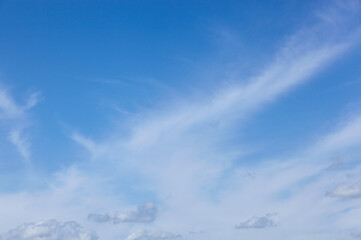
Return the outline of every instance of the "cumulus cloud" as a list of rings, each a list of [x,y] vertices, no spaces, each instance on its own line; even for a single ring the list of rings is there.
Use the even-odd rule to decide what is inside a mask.
[[[335,188],[327,193],[327,195],[331,197],[346,198],[360,198],[361,196],[361,182],[357,182],[357,183],[350,184],[346,184],[340,185]]]
[[[182,235],[168,232],[157,232],[151,233],[145,230],[140,230],[140,231],[133,233],[126,238],[125,240],[169,240],[178,239],[182,237],[180,236]]]
[[[273,227],[277,225],[273,219],[272,217],[276,214],[266,214],[265,216],[261,217],[257,217],[255,216],[243,222],[236,226],[236,229],[243,229],[258,228],[262,228]]]
[[[61,223],[55,220],[49,220],[47,221],[42,221],[35,223],[26,223],[21,225],[5,234],[0,236],[0,240],[96,240],[99,238],[95,232],[85,230],[77,223],[72,221],[68,222]]]
[[[140,223],[145,222],[151,222],[155,220],[157,212],[157,208],[153,202],[148,202],[139,206],[138,207],[136,211],[128,212],[119,211],[117,212],[112,216],[108,214],[100,214],[92,213],[88,215],[88,219],[99,223],[108,222],[113,222],[113,224],[116,224],[124,222],[136,222]]]

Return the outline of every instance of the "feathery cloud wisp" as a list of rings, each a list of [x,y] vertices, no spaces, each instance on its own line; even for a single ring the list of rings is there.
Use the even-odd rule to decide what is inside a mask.
[[[27,127],[26,119],[26,115],[27,111],[34,107],[39,101],[39,94],[38,92],[30,94],[26,102],[22,105],[17,104],[7,90],[0,85],[0,121],[7,122],[10,127],[8,139],[10,143],[14,145],[20,154],[24,159],[29,160],[30,154],[30,145],[29,139],[25,136],[24,131]]]

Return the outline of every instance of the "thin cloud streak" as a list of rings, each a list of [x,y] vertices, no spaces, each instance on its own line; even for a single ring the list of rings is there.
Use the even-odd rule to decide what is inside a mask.
[[[14,145],[22,157],[24,159],[28,162],[30,159],[30,143],[29,138],[24,134],[25,130],[30,126],[27,122],[27,114],[29,110],[38,104],[39,100],[39,93],[37,92],[31,93],[26,102],[22,105],[17,104],[9,93],[7,89],[0,85],[0,122],[5,122],[7,125],[9,134],[7,140]]]
[[[23,136],[23,129],[15,129],[10,132],[8,139],[18,150],[19,152],[25,160],[29,160],[30,156],[30,144],[27,138]]]
[[[187,104],[186,106],[178,106],[179,111],[169,111],[162,115],[156,117],[138,125],[134,129],[130,143],[134,148],[153,144],[157,139],[165,136],[167,132],[182,131],[194,125],[201,124],[202,122],[221,121],[226,122],[235,118],[244,118],[254,111],[275,100],[295,87],[307,81],[315,74],[340,56],[357,43],[360,34],[358,29],[346,36],[341,40],[324,43],[321,39],[313,40],[315,34],[320,31],[324,33],[327,29],[315,28],[312,32],[310,29],[307,33],[297,34],[290,38],[291,39],[277,56],[273,63],[258,76],[252,78],[245,84],[239,84],[220,91],[210,99],[205,99],[204,103]]]

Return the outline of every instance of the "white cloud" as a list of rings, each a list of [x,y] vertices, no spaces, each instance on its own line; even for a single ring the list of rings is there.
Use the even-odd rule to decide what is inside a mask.
[[[158,110],[137,116],[131,121],[137,123],[127,127],[131,132],[129,139],[125,139],[122,135],[121,139],[113,138],[111,142],[105,142],[98,144],[94,141],[76,134],[72,138],[88,149],[94,158],[103,159],[112,149],[105,150],[104,146],[120,150],[131,150],[140,149],[157,145],[161,142],[170,144],[171,142],[179,139],[189,131],[193,131],[195,136],[207,125],[222,126],[229,124],[232,120],[248,118],[254,112],[276,100],[296,87],[309,81],[312,77],[347,51],[359,41],[360,29],[354,29],[343,32],[340,28],[319,23],[309,29],[304,29],[293,35],[280,51],[275,55],[274,60],[257,75],[244,80],[240,83],[234,84],[228,87],[218,89],[204,99],[200,100],[171,105],[168,109]]]
[[[153,202],[147,202],[147,203],[140,205],[136,211],[128,212],[121,212],[123,211],[116,212],[112,217],[108,214],[98,214],[92,213],[88,215],[88,219],[99,223],[112,221],[115,224],[127,222],[142,223],[147,222],[151,222],[155,220],[157,212],[157,209]]]
[[[315,151],[327,151],[331,150],[336,152],[340,149],[348,146],[357,144],[361,143],[360,134],[361,136],[361,115],[357,115],[351,119],[347,121],[342,122],[342,124],[337,131],[334,132],[321,139],[314,146]]]
[[[0,88],[0,117],[1,119],[5,119],[14,118],[20,116],[23,112],[21,108],[16,104],[8,93],[7,90],[1,88],[1,85]]]
[[[150,222],[149,231],[141,231],[130,235],[126,240],[152,240],[181,238],[172,232],[187,233],[195,229],[204,229],[204,234],[196,235],[200,240],[240,239],[240,233],[244,239],[301,239],[316,240],[344,239],[337,236],[336,227],[347,229],[349,223],[344,222],[337,224],[331,215],[348,207],[356,207],[349,203],[340,203],[324,196],[332,181],[342,179],[347,172],[338,173],[330,171],[326,172],[324,162],[330,152],[336,149],[345,149],[359,144],[359,118],[351,119],[348,125],[322,139],[316,144],[311,143],[313,151],[300,151],[294,156],[260,162],[255,166],[237,151],[226,149],[215,141],[222,140],[224,133],[222,127],[236,118],[248,118],[252,113],[279,98],[297,86],[306,82],[315,74],[349,49],[358,39],[358,32],[344,32],[340,35],[332,36],[337,30],[317,25],[294,36],[269,65],[258,75],[241,84],[235,84],[197,102],[189,102],[176,106],[170,104],[169,108],[140,115],[125,128],[130,129],[129,138],[114,130],[110,139],[103,141],[90,139],[74,133],[72,139],[85,147],[100,164],[88,164],[87,169],[94,167],[93,171],[84,180],[76,174],[65,174],[61,183],[46,191],[34,195],[26,194],[16,198],[0,197],[0,205],[9,218],[19,218],[22,213],[18,210],[20,206],[24,214],[74,214],[80,219],[94,209],[108,209],[106,197],[112,197],[112,209],[118,209],[120,198],[123,202],[123,188],[127,188],[127,182],[117,181],[116,191],[109,194],[106,190],[100,191],[108,185],[99,183],[105,178],[115,180],[125,176],[131,182],[136,182],[136,188],[155,194],[164,207],[154,222],[157,211],[152,203],[134,211],[112,214],[90,214],[89,218],[96,222],[127,222],[131,223]],[[276,228],[268,228],[276,224],[271,215],[251,218],[241,223],[237,228],[266,228],[262,231],[232,231],[232,226],[241,219],[246,219],[260,212],[266,213],[270,209],[278,212],[281,224]],[[119,229],[124,230],[126,224],[120,224],[116,227],[88,222],[104,234]],[[235,161],[242,162],[245,158],[246,166],[232,165]],[[16,112],[11,105],[7,104],[7,112]],[[244,177],[246,172],[257,172],[251,177]],[[0,223],[5,223],[9,220],[0,218]],[[171,232],[159,232],[160,228]],[[138,174],[142,176],[141,180],[137,179]],[[235,128],[231,134],[240,130]],[[244,146],[236,146],[237,150]]]
[[[358,146],[361,132],[359,126],[359,117],[353,118],[344,126],[315,143],[311,143],[309,148],[301,149],[293,156],[276,159],[267,159],[255,166],[242,155],[242,150],[233,152],[222,148],[222,136],[239,132],[239,126],[235,127],[232,132],[224,133],[222,127],[231,125],[234,119],[249,118],[252,113],[271,103],[301,84],[306,83],[313,76],[352,47],[359,41],[359,29],[344,32],[322,23],[295,34],[270,64],[259,74],[242,83],[221,89],[199,101],[183,103],[137,115],[125,128],[130,129],[130,133],[126,135],[116,132],[106,141],[76,138],[77,143],[82,143],[102,165],[108,165],[119,170],[119,174],[126,173],[133,177],[139,174],[145,178],[142,188],[155,193],[165,206],[164,210],[151,225],[155,230],[166,229],[172,232],[188,233],[193,229],[205,229],[205,234],[198,235],[200,239],[240,239],[239,234],[249,239],[260,239],[270,236],[270,239],[337,239],[337,228],[347,228],[347,223],[337,224],[327,218],[331,213],[342,210],[346,207],[323,195],[335,179],[342,179],[345,172],[339,173],[325,170],[331,152],[347,149],[351,146]],[[240,228],[266,228],[262,231],[228,231],[241,219],[245,219],[259,212],[268,212],[270,208],[278,213],[281,224],[276,228],[268,228],[277,225],[270,215],[251,218],[236,226]],[[136,233],[130,239],[149,239],[151,234]],[[104,214],[95,216],[93,220],[103,221],[112,216]],[[255,176],[244,178],[245,172],[256,172]],[[121,219],[129,219],[128,214],[120,213]],[[247,166],[237,166],[242,162]],[[313,211],[305,211],[305,209],[316,209]],[[289,236],[290,232],[294,233],[294,237]],[[245,146],[236,146],[237,150]]]
[[[25,105],[24,109],[30,109],[37,105],[39,101],[39,94],[40,96],[39,92],[33,92],[35,93],[31,93]]]
[[[105,152],[106,150],[104,147],[98,144],[97,144],[91,139],[83,136],[78,133],[73,133],[71,137],[73,140],[88,150],[91,154],[93,158],[95,158],[99,156]]]
[[[236,226],[236,229],[243,229],[258,228],[262,228],[273,227],[277,225],[274,220],[273,217],[275,214],[266,214],[266,215],[261,217],[257,217],[255,216],[243,222]]]
[[[286,43],[284,47],[276,56],[273,62],[258,75],[250,78],[242,84],[235,84],[227,88],[216,90],[215,94],[204,100],[194,103],[188,103],[178,106],[171,106],[178,111],[169,110],[164,112],[156,112],[156,116],[144,116],[147,120],[138,125],[133,129],[134,133],[130,142],[134,148],[151,145],[160,138],[164,138],[172,134],[176,134],[192,127],[209,122],[220,122],[225,123],[235,118],[244,118],[254,111],[274,101],[297,86],[306,82],[314,75],[352,47],[359,38],[359,31],[357,30],[346,35],[340,40],[331,35],[328,37],[326,32],[330,30],[328,27],[323,28],[319,26],[304,31],[301,31],[290,38],[290,41]],[[327,37],[318,38],[314,36],[318,34],[322,36],[321,31]]]
[[[356,182],[358,183],[348,184],[343,184],[338,186],[332,190],[328,192],[327,191],[327,195],[331,197],[346,198],[361,198],[361,182]]]
[[[25,136],[24,131],[28,126],[27,119],[27,111],[34,107],[39,101],[39,94],[38,92],[30,94],[26,102],[22,105],[18,104],[12,97],[9,93],[7,89],[0,85],[0,120],[7,123],[9,130],[9,134],[8,139],[16,148],[20,154],[24,159],[29,160],[30,154],[30,144],[29,139]]]
[[[84,230],[80,225],[75,222],[67,222],[61,223],[55,220],[49,220],[47,221],[42,221],[35,223],[29,223],[23,224],[5,234],[0,236],[0,240],[96,240],[99,238],[95,232]]]
[[[36,105],[39,101],[39,94],[38,92],[30,94],[29,98],[27,100],[24,105],[19,105],[12,97],[9,93],[7,89],[0,85],[0,119],[17,119],[23,117],[26,111],[26,110],[30,109]]]
[[[181,238],[181,235],[173,233],[167,232],[157,232],[151,233],[145,230],[141,230],[139,231],[134,233],[128,236],[125,240],[170,240],[177,239]]]
[[[28,160],[30,156],[30,143],[27,138],[22,135],[24,134],[22,129],[13,129],[12,131],[11,129],[9,136],[8,135],[8,140],[17,148],[19,152],[23,157],[24,159]]]

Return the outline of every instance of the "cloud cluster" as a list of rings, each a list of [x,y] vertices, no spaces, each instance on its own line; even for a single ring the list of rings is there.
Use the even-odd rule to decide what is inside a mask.
[[[61,223],[55,220],[49,220],[47,221],[42,221],[35,223],[29,223],[23,224],[5,234],[0,236],[0,240],[96,240],[99,238],[95,232],[84,230],[78,223],[74,222],[67,222]]]
[[[276,214],[266,214],[265,216],[261,217],[257,217],[255,216],[243,222],[236,226],[236,229],[240,229],[261,228],[273,227],[277,225],[273,219],[272,217]]]
[[[327,195],[331,197],[344,198],[361,198],[361,182],[357,182],[357,183],[350,184],[346,184],[340,185],[335,188],[327,193]]]
[[[239,239],[239,231],[229,231],[241,215],[254,216],[236,226],[236,229],[260,229],[278,226],[273,215],[255,216],[256,212],[274,208],[281,216],[286,216],[292,221],[282,221],[282,226],[277,227],[277,236],[264,236],[270,239],[279,239],[292,233],[317,232],[319,226],[327,225],[330,230],[334,229],[330,220],[320,218],[332,211],[345,208],[340,205],[350,201],[330,201],[329,205],[321,202],[319,197],[329,189],[329,179],[321,174],[324,168],[320,162],[332,151],[360,143],[361,129],[361,116],[340,131],[330,135],[320,142],[312,145],[312,150],[297,156],[295,160],[287,158],[280,161],[270,161],[265,164],[232,164],[236,157],[229,153],[232,146],[225,147],[213,143],[212,139],[222,139],[224,133],[209,135],[207,129],[220,127],[236,118],[247,118],[255,111],[274,101],[300,84],[304,83],[330,63],[348,50],[358,38],[356,33],[343,34],[346,38],[321,37],[327,32],[338,32],[327,29],[313,28],[309,31],[302,31],[293,38],[276,57],[274,61],[260,74],[242,84],[237,84],[219,91],[202,101],[189,103],[158,112],[141,114],[132,126],[125,126],[131,130],[127,137],[114,131],[114,136],[104,141],[94,140],[74,133],[71,138],[89,150],[95,160],[99,160],[111,174],[118,170],[114,176],[114,180],[130,171],[141,187],[149,187],[167,207],[167,211],[157,221],[157,229],[167,229],[184,234],[199,234],[201,239]],[[47,222],[24,225],[0,237],[0,240],[57,240],[70,239],[93,240],[98,238],[93,233],[84,231],[75,223]],[[157,209],[153,202],[148,202],[129,212],[120,211],[112,214],[89,213],[88,219],[98,223],[151,223],[157,218]],[[169,240],[182,238],[180,234],[165,232],[158,232],[154,229],[136,232],[128,236],[125,240]],[[327,194],[332,197],[351,198],[361,197],[361,184],[338,186]],[[78,183],[79,179],[66,176],[70,188],[53,198],[57,200],[60,195],[66,199],[82,193],[81,199],[90,198],[82,191],[72,191],[90,183]],[[0,94],[0,108],[6,106],[4,111],[16,117],[17,109],[11,101],[2,103]],[[10,135],[14,144],[26,146],[26,142],[19,131]],[[192,227],[200,223],[204,223],[206,232],[188,232]],[[244,238],[255,239],[252,234],[267,234],[263,231],[243,231]],[[240,178],[237,171],[247,172],[257,171],[257,175],[245,178]],[[248,160],[236,152],[237,163]],[[337,239],[337,237],[311,238],[296,236],[301,239]],[[145,181],[136,179],[137,174],[143,174]],[[77,201],[74,210],[86,201]],[[36,104],[35,100],[25,104],[30,107]],[[101,229],[108,231],[108,226],[97,225]],[[118,199],[121,192],[117,191],[114,199]],[[315,211],[301,211],[312,207]],[[320,36],[319,40],[313,42],[315,36]],[[107,177],[111,175],[105,168]],[[90,199],[98,204],[98,199]],[[296,227],[302,224],[302,229]],[[71,201],[61,200],[67,203]]]
[[[157,232],[151,233],[145,230],[141,230],[139,231],[134,233],[128,236],[125,240],[170,240],[177,239],[181,238],[181,235],[173,233],[167,232]]]
[[[151,182],[152,187],[158,196],[174,196],[165,200],[169,206],[169,213],[164,214],[170,219],[177,215],[176,224],[183,225],[205,221],[209,225],[203,238],[216,239],[220,237],[213,234],[216,230],[213,225],[226,230],[236,222],[220,223],[220,219],[227,219],[231,216],[238,219],[244,209],[234,210],[237,205],[247,206],[248,214],[253,217],[237,225],[236,229],[261,229],[277,226],[272,213],[261,216],[254,216],[260,205],[267,209],[272,209],[295,221],[307,223],[301,231],[315,230],[315,224],[308,224],[308,220],[324,222],[318,218],[334,208],[327,205],[310,212],[300,211],[300,206],[312,208],[320,195],[326,191],[329,181],[319,182],[315,176],[320,175],[320,169],[325,169],[320,162],[332,151],[357,143],[361,134],[359,119],[353,119],[349,125],[310,147],[313,151],[305,151],[300,155],[279,162],[275,161],[256,167],[244,167],[245,172],[257,169],[257,176],[244,183],[232,177],[222,182],[225,178],[222,174],[227,175],[237,174],[235,169],[227,169],[229,162],[229,152],[219,150],[220,144],[214,145],[213,139],[221,139],[223,133],[217,135],[217,130],[230,123],[236,118],[248,118],[256,111],[271,103],[301,84],[306,82],[317,73],[350,49],[359,40],[358,31],[342,34],[343,38],[338,36],[339,29],[321,24],[294,35],[270,65],[265,67],[264,71],[241,84],[235,84],[228,88],[222,89],[200,101],[193,102],[163,110],[147,113],[136,119],[135,124],[130,126],[130,133],[126,138],[123,134],[115,135],[107,141],[96,141],[75,135],[74,140],[89,150],[93,157],[102,161],[107,158],[114,166],[121,165],[120,169],[127,169],[127,163],[131,163],[137,171],[147,175],[147,182]],[[98,222],[140,222],[137,213],[120,213],[113,216],[106,214],[90,214],[89,219]],[[156,239],[152,234],[139,232],[131,235],[127,240],[140,239]],[[216,198],[220,204],[216,206],[203,199],[203,194],[210,189],[210,200]],[[297,191],[297,186],[308,186],[307,193]],[[282,203],[282,207],[270,200],[275,198]],[[214,217],[202,213],[217,211]],[[251,235],[254,231],[245,231],[241,233]],[[222,188],[227,189],[226,193],[217,190]],[[167,220],[163,220],[164,227],[168,226]],[[280,227],[275,230],[289,232]],[[237,155],[237,160],[247,162]],[[288,227],[293,226],[286,221],[284,223]],[[103,146],[107,146],[106,151],[102,152]],[[298,228],[293,231],[302,234]],[[228,216],[221,214],[227,210]],[[184,226],[184,232],[190,232]],[[264,189],[256,192],[255,189]]]
[[[148,202],[139,206],[138,207],[136,211],[128,212],[121,212],[123,211],[116,212],[112,217],[108,214],[100,214],[92,213],[88,215],[88,219],[99,223],[109,222],[113,222],[113,224],[115,224],[127,222],[139,222],[137,223],[151,222],[155,220],[157,212],[157,208],[153,202]]]

